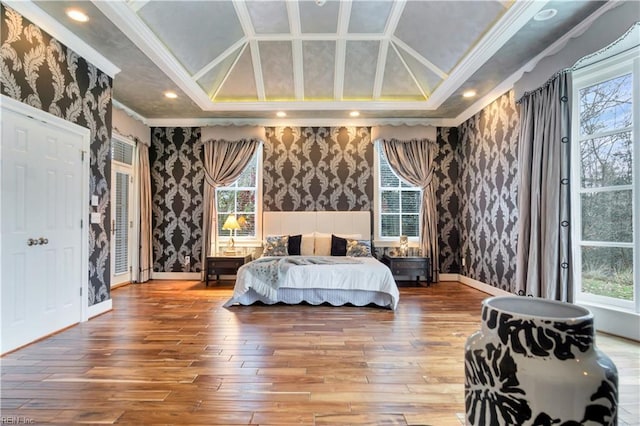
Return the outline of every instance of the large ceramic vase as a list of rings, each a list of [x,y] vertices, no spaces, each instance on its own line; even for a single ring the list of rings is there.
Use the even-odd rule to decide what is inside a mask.
[[[594,346],[593,314],[588,310],[572,304],[520,296],[491,297],[483,301],[481,330],[471,335],[467,340],[465,351],[465,390],[466,424],[473,425],[617,425],[617,369],[611,360]]]

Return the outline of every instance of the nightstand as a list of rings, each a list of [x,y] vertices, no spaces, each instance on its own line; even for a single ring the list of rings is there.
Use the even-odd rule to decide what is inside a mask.
[[[238,254],[236,255],[219,255],[207,257],[206,262],[206,271],[205,278],[206,286],[209,286],[209,278],[212,274],[216,276],[216,281],[219,282],[219,278],[221,274],[235,275],[240,267],[246,263],[250,262],[252,258],[251,254]]]
[[[392,256],[385,254],[382,259],[382,262],[388,266],[394,276],[416,276],[416,283],[419,283],[421,276],[425,278],[428,286],[431,281],[430,264],[430,259],[426,257],[410,256],[402,257],[396,256]]]

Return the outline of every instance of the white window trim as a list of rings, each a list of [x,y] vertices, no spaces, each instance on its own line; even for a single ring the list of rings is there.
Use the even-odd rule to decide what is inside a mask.
[[[238,236],[234,237],[235,247],[245,247],[250,248],[258,246],[262,244],[262,222],[263,204],[262,200],[263,188],[263,165],[262,144],[260,144],[254,155],[257,157],[256,170],[256,207],[255,236],[253,237]],[[217,237],[218,246],[226,245],[229,239],[229,235],[221,235]],[[217,229],[212,231],[217,232]]]
[[[112,163],[130,167],[133,178],[133,182],[131,190],[133,191],[133,202],[130,210],[132,213],[131,219],[133,222],[133,227],[131,231],[131,235],[130,248],[132,249],[131,262],[131,282],[139,282],[140,278],[140,255],[139,251],[140,243],[140,227],[141,217],[140,194],[141,179],[140,175],[140,168],[138,164],[139,150],[138,143],[129,136],[124,136],[113,130],[111,140],[116,139],[121,142],[131,145],[133,149],[132,165],[121,163],[112,159]]]
[[[602,296],[590,295],[581,292],[581,250],[573,250],[573,263],[576,269],[574,276],[574,294],[576,302],[591,308],[596,314],[596,318],[600,320],[598,328],[616,334],[638,339],[638,327],[625,327],[620,324],[628,324],[629,318],[636,318],[636,326],[640,317],[640,293],[639,289],[640,275],[640,186],[637,182],[640,175],[640,121],[639,116],[640,100],[640,45],[620,54],[575,71],[573,77],[572,134],[572,164],[578,165],[572,168],[571,184],[572,222],[572,235],[574,246],[586,243],[591,246],[633,247],[635,298],[633,302]],[[581,236],[581,207],[580,194],[587,191],[580,191],[580,151],[576,147],[579,142],[579,89],[629,73],[633,75],[632,83],[634,104],[633,109],[633,127],[617,129],[615,133],[631,130],[633,141],[633,181],[635,185],[633,196],[633,243],[617,243],[582,241]],[[597,191],[630,189],[634,185],[624,185],[613,188],[598,188]],[[600,137],[600,133],[589,137]],[[602,132],[603,135],[612,132]]]
[[[399,247],[399,237],[381,237],[381,198],[380,164],[379,156],[382,154],[380,150],[380,143],[378,139],[374,143],[374,201],[374,239],[373,244],[377,247]],[[419,247],[420,236],[416,237],[408,237],[409,247]],[[419,223],[421,223],[422,211],[419,212]]]

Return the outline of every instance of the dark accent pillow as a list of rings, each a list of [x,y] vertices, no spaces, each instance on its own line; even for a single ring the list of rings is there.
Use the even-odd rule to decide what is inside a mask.
[[[302,236],[301,234],[299,235],[290,235],[288,239],[288,254],[291,255],[301,255],[301,246]]]
[[[347,250],[347,240],[344,238],[338,237],[332,234],[331,241],[331,256],[346,256]]]

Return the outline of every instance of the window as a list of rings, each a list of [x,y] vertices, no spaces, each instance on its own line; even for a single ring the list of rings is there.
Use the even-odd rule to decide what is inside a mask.
[[[377,180],[377,218],[376,240],[392,240],[396,243],[401,235],[406,235],[411,240],[417,241],[419,236],[421,189],[403,181],[393,172],[379,146],[377,146],[378,173]]]
[[[573,93],[573,148],[572,202],[576,299],[640,312],[638,298],[640,255],[638,236],[639,220],[638,216],[639,156],[637,139],[638,129],[638,72],[634,71],[634,56],[639,54],[636,49],[635,54],[622,54],[586,67],[575,73]],[[637,71],[640,61],[635,59]]]
[[[221,229],[229,215],[235,215],[236,218],[241,228],[237,230],[233,231],[234,238],[245,239],[256,239],[258,232],[258,217],[260,213],[259,206],[259,171],[258,159],[261,157],[259,148],[253,158],[239,177],[234,183],[227,187],[221,187],[216,189],[218,219],[218,236],[223,240],[230,236],[230,231]]]

